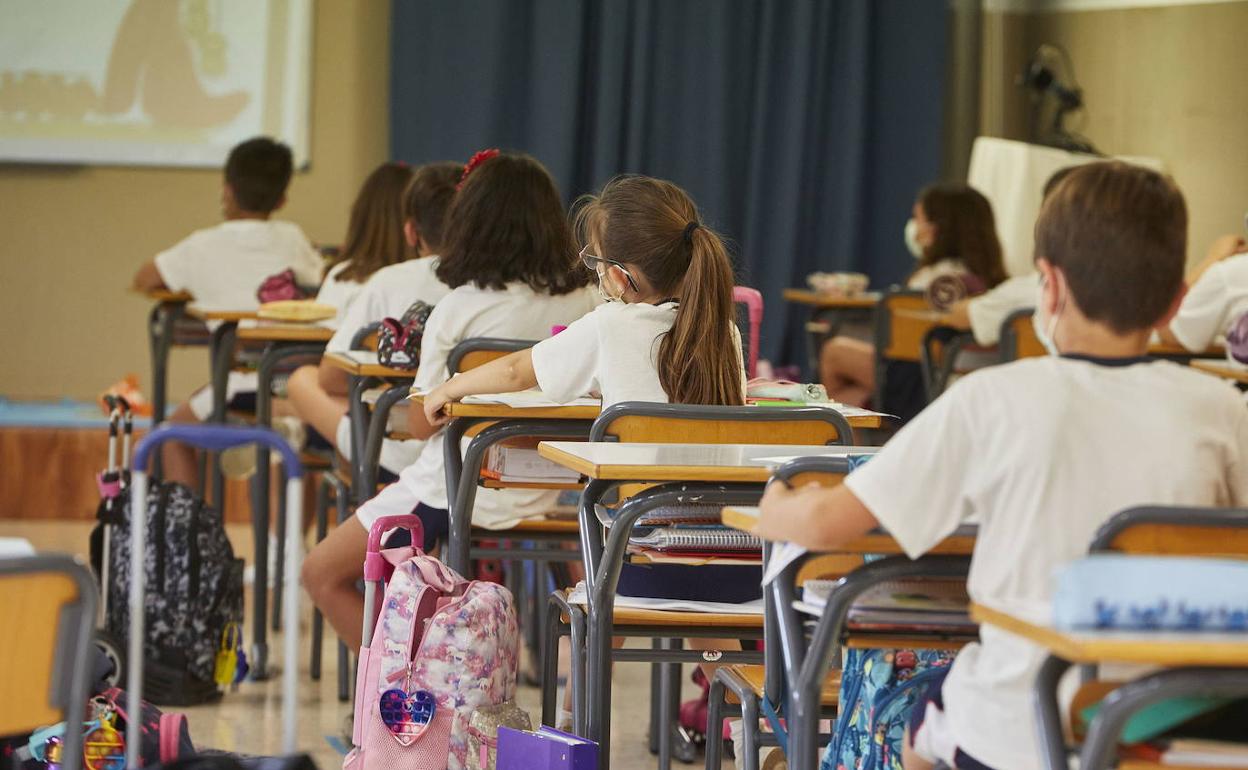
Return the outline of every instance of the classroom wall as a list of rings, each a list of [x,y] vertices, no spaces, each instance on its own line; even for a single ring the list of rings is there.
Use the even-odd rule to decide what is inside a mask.
[[[150,303],[125,289],[138,265],[191,231],[219,222],[220,172],[185,169],[0,165],[0,352],[0,396],[91,398],[127,372],[139,373],[150,396],[149,361],[144,326]],[[385,0],[316,0],[314,22],[310,167],[294,176],[282,217],[299,223],[314,242],[340,242],[355,189],[373,167],[388,158],[389,46],[389,2]],[[208,364],[204,349],[174,350],[170,372],[171,399],[180,399],[207,380]]]
[[[1049,0],[1039,3],[990,2],[983,29],[983,77],[981,81],[981,129],[983,134],[1027,140],[1027,101],[1015,81],[1040,43],[1055,43],[1069,50],[1087,108],[1068,123],[1106,153],[1159,157],[1185,193],[1190,213],[1189,259],[1199,259],[1213,239],[1224,232],[1243,233],[1248,201],[1248,49],[1248,2],[1121,2],[1114,0]]]

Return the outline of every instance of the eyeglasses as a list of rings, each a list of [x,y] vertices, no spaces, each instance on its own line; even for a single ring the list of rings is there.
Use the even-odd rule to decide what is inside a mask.
[[[597,272],[597,264],[600,263],[617,267],[625,276],[629,284],[633,291],[640,293],[640,290],[636,282],[625,266],[621,262],[588,253],[588,244],[580,252],[580,258],[585,266],[592,271]]]

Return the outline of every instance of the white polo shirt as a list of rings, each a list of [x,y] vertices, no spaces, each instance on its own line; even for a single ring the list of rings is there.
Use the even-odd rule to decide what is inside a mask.
[[[1216,342],[1222,341],[1230,327],[1239,317],[1248,311],[1248,253],[1231,256],[1212,265],[1188,291],[1183,300],[1178,313],[1170,323],[1170,330],[1183,346],[1192,352],[1203,352]],[[1228,351],[1227,360],[1236,366],[1244,366],[1231,358]]]

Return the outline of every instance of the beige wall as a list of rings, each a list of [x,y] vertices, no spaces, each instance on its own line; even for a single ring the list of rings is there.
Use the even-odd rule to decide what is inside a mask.
[[[124,290],[138,264],[196,228],[219,221],[219,172],[204,170],[0,165],[0,363],[0,394],[18,397],[91,397],[127,372],[139,373],[150,396],[149,365],[144,328],[148,302]],[[369,171],[388,155],[389,5],[385,0],[319,0],[315,2],[310,167],[294,176],[283,217],[300,223],[314,242],[339,242],[355,189]],[[207,380],[207,357],[201,348],[174,352],[171,371],[171,398],[178,399]]]
[[[1071,124],[1105,153],[1159,157],[1181,186],[1187,198],[1190,215],[1189,256],[1201,255],[1215,236],[1227,232],[1244,233],[1243,215],[1248,209],[1248,1],[1110,10],[984,14],[984,71],[981,95],[982,131],[987,134],[1026,140],[1026,103],[1013,81],[1040,43],[1057,43],[1070,51],[1088,109],[1071,120]]]

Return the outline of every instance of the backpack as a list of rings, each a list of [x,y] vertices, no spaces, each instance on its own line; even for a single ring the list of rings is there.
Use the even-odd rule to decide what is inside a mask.
[[[409,547],[385,551],[386,560],[398,562],[387,585],[371,640],[361,649],[358,662],[352,750],[344,760],[344,770],[378,770],[401,767],[405,770],[462,770],[467,766],[470,719],[477,708],[502,704],[515,696],[519,639],[512,595],[499,584],[466,580],[437,560]]]
[[[821,762],[821,770],[902,770],[902,749],[905,732],[913,706],[929,685],[951,665],[956,651],[916,650],[849,649],[844,662],[837,719],[832,738]]]
[[[143,694],[155,703],[167,705],[192,705],[210,700],[220,695],[215,676],[220,642],[231,624],[241,627],[243,616],[243,561],[236,558],[225,532],[221,516],[184,485],[173,482],[153,483],[147,498],[147,552],[144,559],[146,579],[145,665]],[[130,550],[131,503],[127,499],[118,522],[112,526],[109,554],[110,597],[104,628],[124,644],[129,628]]]
[[[289,268],[278,273],[268,276],[257,289],[256,296],[258,301],[262,304],[276,301],[308,299],[309,295],[303,288],[299,286],[293,269]]]
[[[404,313],[400,319],[386,318],[381,321],[378,336],[378,360],[383,365],[400,369],[416,369],[419,363],[421,344],[426,323],[434,307],[422,301],[415,301]]]

